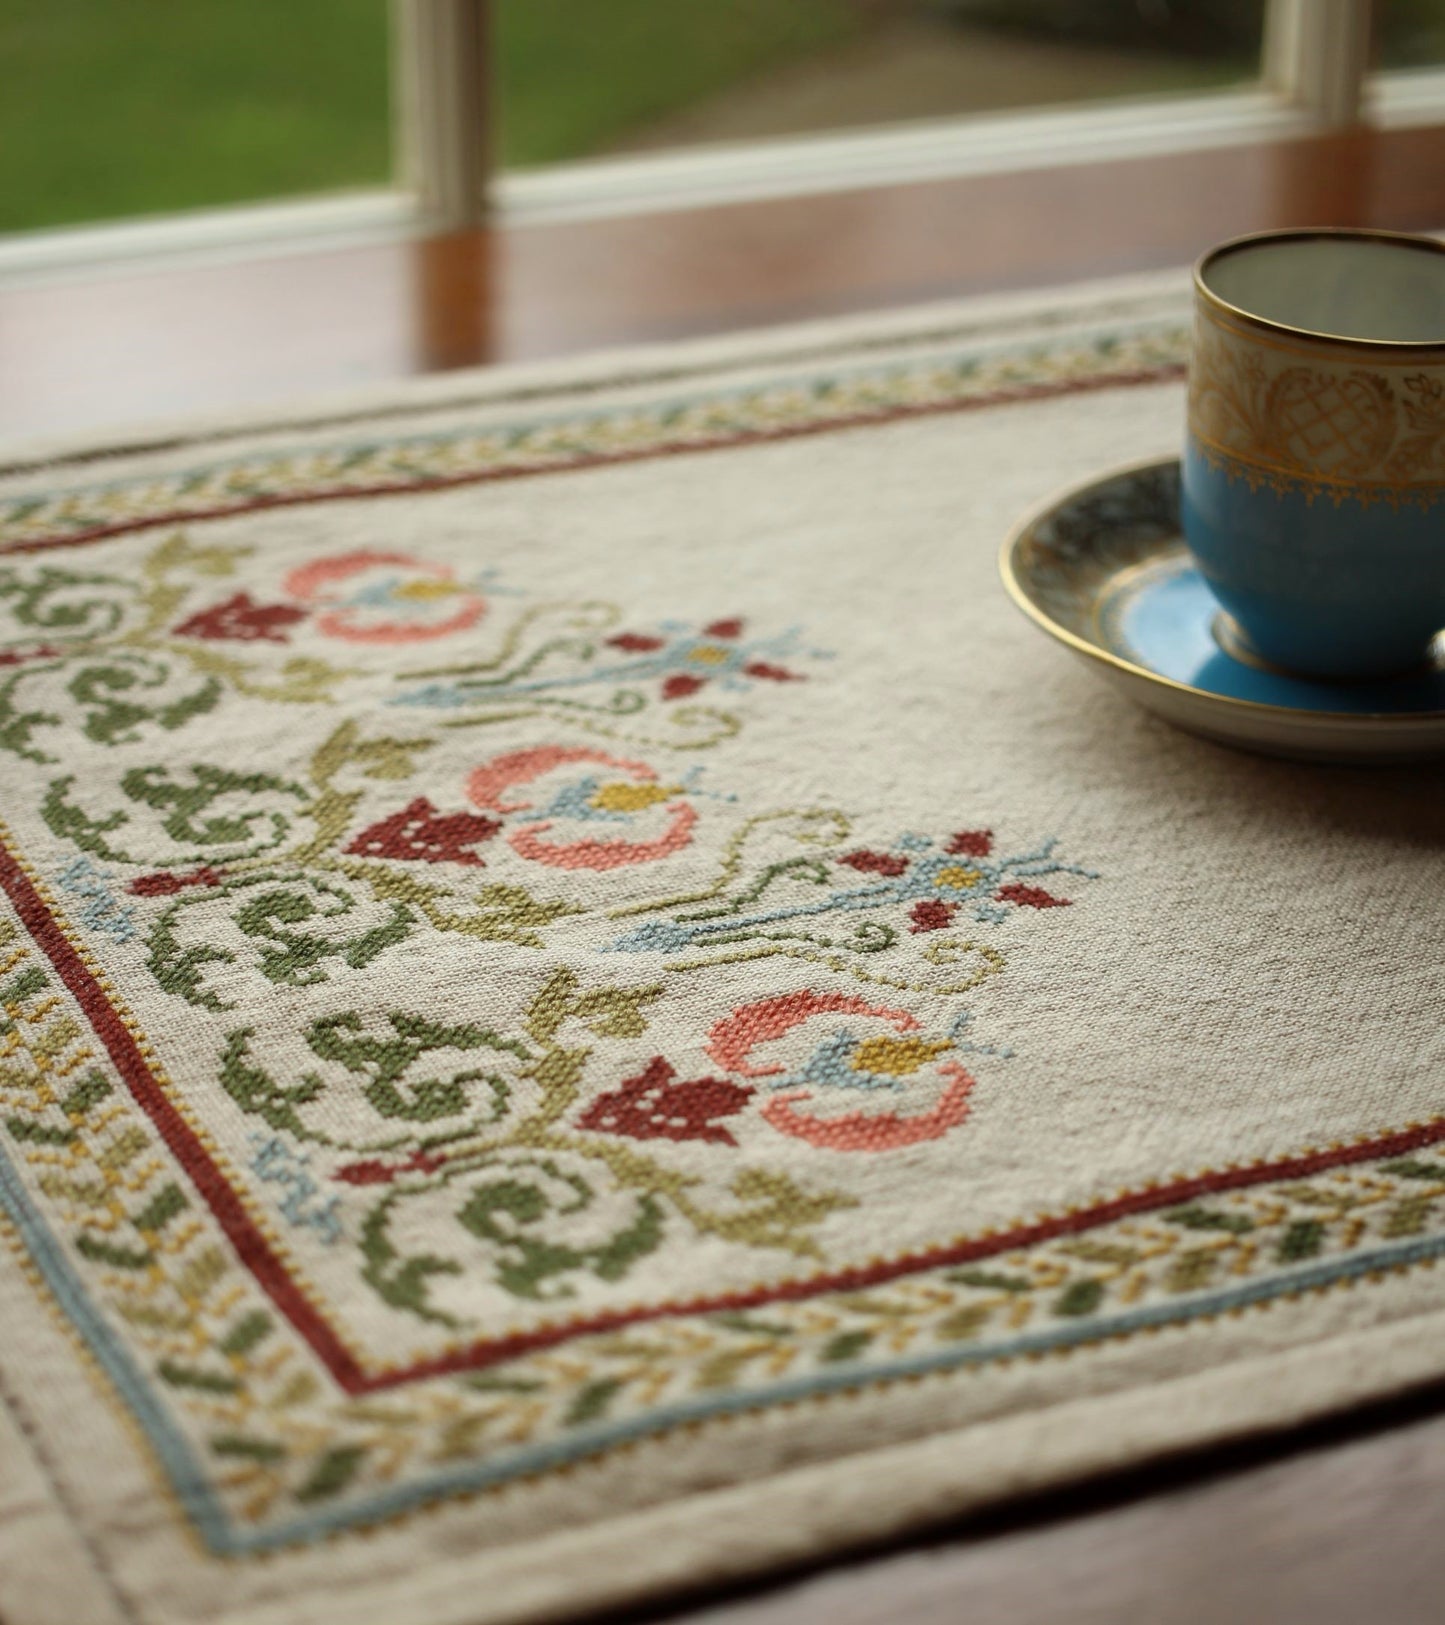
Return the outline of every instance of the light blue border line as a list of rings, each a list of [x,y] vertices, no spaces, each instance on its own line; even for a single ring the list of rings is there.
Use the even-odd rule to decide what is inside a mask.
[[[1102,335],[1117,335],[1127,338],[1188,331],[1188,322],[1176,316],[1151,318],[1121,325],[1101,321],[1061,330],[1047,339],[1021,343],[1002,341],[921,353],[915,359],[881,366],[862,362],[850,366],[770,375],[766,382],[638,403],[628,402],[609,410],[559,412],[510,421],[415,435],[388,436],[383,440],[341,440],[311,445],[292,445],[180,469],[163,478],[200,479],[287,455],[321,455],[386,448],[402,449],[438,446],[470,435],[497,432],[521,435],[572,424],[583,430],[642,409],[664,414],[742,402],[761,393],[827,380],[889,380],[930,365],[941,366],[1001,356],[1050,356],[1067,344]],[[153,482],[155,476],[129,478],[64,488],[66,497],[98,496]],[[50,499],[51,492],[20,492],[0,506],[0,524],[11,509]],[[441,402],[434,404],[436,412],[467,410]],[[471,403],[476,411],[488,410],[488,402]],[[305,424],[285,426],[304,433]],[[909,344],[908,335],[901,335],[899,345]]]
[[[0,1151],[0,1199],[18,1226],[46,1280],[151,1440],[185,1508],[213,1553],[229,1557],[281,1548],[396,1516],[447,1496],[478,1492],[521,1476],[573,1463],[622,1443],[647,1439],[682,1423],[739,1414],[790,1401],[808,1399],[878,1382],[954,1371],[1002,1359],[1058,1351],[1267,1302],[1273,1298],[1445,1257],[1445,1234],[1307,1266],[1226,1291],[1128,1312],[1105,1320],[1085,1320],[989,1345],[957,1347],[874,1365],[860,1362],[748,1391],[704,1397],[660,1408],[643,1416],[578,1431],[567,1438],[435,1474],[426,1481],[386,1490],[258,1532],[231,1527],[187,1441],[159,1406],[145,1379],[88,1299],[78,1279]]]
[[[16,1228],[59,1305],[116,1388],[158,1454],[179,1499],[209,1547],[217,1553],[234,1549],[223,1504],[215,1497],[203,1467],[158,1400],[151,1385],[97,1311],[60,1244],[53,1237],[20,1182],[13,1165],[0,1148],[0,1204]]]

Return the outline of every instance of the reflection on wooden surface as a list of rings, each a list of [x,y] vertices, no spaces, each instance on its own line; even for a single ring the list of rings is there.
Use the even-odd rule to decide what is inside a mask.
[[[1311,142],[1284,145],[1274,154],[1270,169],[1270,205],[1276,216],[1268,226],[1369,225],[1423,230],[1445,225],[1445,181],[1440,178],[1441,159],[1445,154],[1445,131],[1417,132],[1429,140],[1406,145],[1376,129],[1364,128],[1322,136]],[[1431,196],[1432,184],[1439,182],[1439,198]],[[1418,174],[1409,172],[1414,163],[1420,166]]]
[[[1288,142],[624,218],[457,233],[428,240],[143,274],[122,271],[90,281],[0,290],[0,436],[80,432],[176,413],[225,410],[459,366],[687,335],[1186,263],[1220,237],[1278,225],[1329,224],[1425,229],[1445,225],[1445,127],[1381,132],[1364,130]]]
[[[412,245],[410,264],[413,278],[410,306],[414,327],[413,369],[424,372],[439,371],[489,362],[495,358],[493,326],[498,303],[493,282],[496,242],[493,233],[483,230],[466,230],[425,238]]]

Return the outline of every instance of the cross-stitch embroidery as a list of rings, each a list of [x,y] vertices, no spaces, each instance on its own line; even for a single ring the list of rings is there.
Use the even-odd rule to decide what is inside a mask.
[[[795,724],[827,714],[830,653],[739,597],[673,620],[628,604],[545,594],[418,537],[268,554],[210,515],[447,478],[456,458],[521,467],[576,460],[578,426],[535,425],[511,435],[320,451],[70,496],[0,515],[21,551],[0,562],[0,748],[22,838],[0,846],[0,879],[19,914],[0,917],[0,1154],[19,1171],[0,1185],[9,1221],[54,1233],[42,1254],[72,1303],[94,1304],[93,1351],[123,1403],[167,1431],[161,1456],[206,1544],[226,1554],[284,1544],[582,1456],[686,1419],[766,1402],[778,1385],[858,1381],[902,1358],[988,1358],[1012,1339],[1093,1337],[1143,1297],[1195,1314],[1206,1293],[1274,1259],[1346,1259],[1366,1243],[1332,1185],[1329,1202],[1224,1191],[997,1239],[861,1254],[850,1234],[924,1156],[967,1155],[978,1126],[1008,1107],[1009,1049],[995,1029],[1013,961],[1085,930],[1093,868],[1000,802],[941,808],[919,826],[858,810],[844,765],[808,803],[775,802],[736,754],[763,715]],[[873,411],[874,386],[845,376],[816,391],[768,391],[672,414],[681,442]],[[993,358],[900,383],[910,403],[1038,387],[1028,361]],[[1439,1174],[1421,1139],[1417,1174],[1370,1172],[1396,1193],[1371,1230],[1409,1222]],[[1087,356],[1090,369],[1173,368],[1177,343],[1165,337]],[[123,530],[150,513],[123,569],[65,539]],[[648,416],[585,428],[625,454]],[[1010,1038],[1027,1045],[1028,997],[1015,1001]]]

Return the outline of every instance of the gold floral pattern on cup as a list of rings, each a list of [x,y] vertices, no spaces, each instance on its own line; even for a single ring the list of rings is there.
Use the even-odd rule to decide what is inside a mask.
[[[1202,299],[1197,306],[1188,405],[1191,432],[1212,467],[1251,486],[1344,502],[1430,505],[1445,495],[1445,369],[1424,366],[1418,353],[1382,358],[1380,346],[1300,341],[1259,332]]]

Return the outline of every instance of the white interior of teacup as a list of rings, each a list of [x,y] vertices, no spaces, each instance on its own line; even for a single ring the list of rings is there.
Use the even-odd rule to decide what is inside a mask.
[[[1250,315],[1312,333],[1362,340],[1445,344],[1445,251],[1428,243],[1375,236],[1285,236],[1227,248],[1204,263],[1199,276],[1206,289],[1224,302]]]

